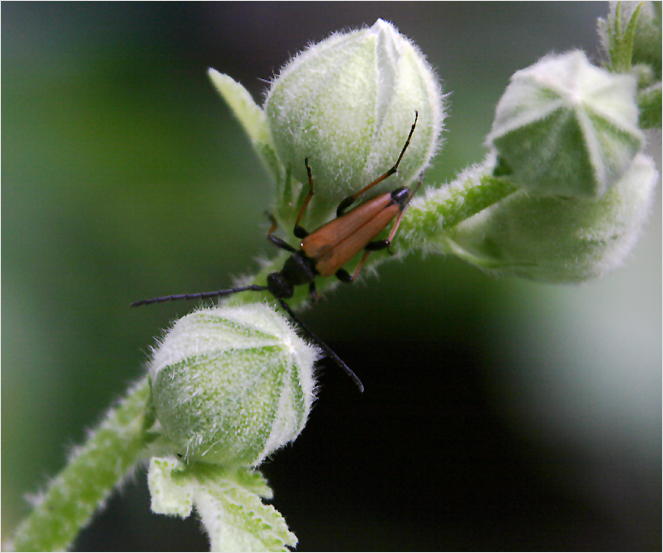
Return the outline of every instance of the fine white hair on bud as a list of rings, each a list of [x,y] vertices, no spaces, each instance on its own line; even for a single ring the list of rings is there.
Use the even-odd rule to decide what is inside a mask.
[[[267,304],[255,303],[236,307],[219,307],[197,311],[178,320],[155,349],[149,368],[154,406],[165,436],[174,443],[186,460],[235,466],[256,466],[277,449],[294,440],[304,427],[315,396],[313,367],[320,350],[301,339],[288,321]]]
[[[308,192],[308,178],[304,160],[308,158],[315,184],[315,195],[307,214],[307,225],[322,224],[341,200],[356,192],[395,165],[418,111],[418,122],[410,144],[396,174],[371,190],[371,196],[411,183],[427,166],[441,144],[440,135],[445,117],[444,98],[437,77],[420,50],[391,24],[380,19],[372,27],[332,36],[300,53],[287,64],[273,82],[264,106],[277,154],[281,162],[300,185],[300,192]],[[289,195],[287,189],[278,199],[280,218],[290,218],[296,214],[297,194]]]
[[[496,150],[500,159],[500,168],[513,182],[532,193],[539,195],[597,199],[623,178],[644,142],[644,136],[638,125],[638,110],[635,98],[636,84],[633,75],[615,74],[592,65],[581,50],[562,55],[547,56],[529,68],[516,72],[498,105],[492,131],[488,138],[488,146]]]

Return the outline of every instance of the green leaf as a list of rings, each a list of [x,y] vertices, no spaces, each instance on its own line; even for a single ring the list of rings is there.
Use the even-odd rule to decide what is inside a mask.
[[[271,499],[272,492],[262,474],[249,468],[230,468],[220,465],[197,463],[186,465],[175,456],[151,459],[148,477],[153,512],[188,517],[194,504],[209,535],[212,551],[286,551],[288,546],[296,546],[297,538],[288,528],[281,514],[272,507],[261,502],[261,498]]]
[[[270,505],[264,505],[257,495],[246,489],[238,486],[227,488],[221,481],[201,489],[196,497],[196,507],[210,536],[211,551],[286,551],[286,545],[294,546],[297,542],[296,536],[288,530],[285,521],[279,512]]]
[[[612,68],[613,72],[626,72],[630,71],[636,30],[638,18],[642,4],[637,7],[633,13],[623,33],[622,30],[622,6],[620,1],[615,8],[614,21],[614,28],[608,29],[609,37],[609,46],[608,50],[610,55]]]
[[[247,134],[256,152],[265,166],[276,181],[280,183],[284,171],[275,153],[275,149],[265,113],[254,101],[249,92],[241,85],[228,76],[210,68],[208,73],[211,80],[217,90],[230,107]]]
[[[210,78],[218,91],[231,108],[235,115],[246,131],[252,142],[257,142],[265,144],[272,145],[271,135],[268,127],[266,117],[263,111],[253,100],[249,92],[241,85],[228,76],[210,68],[208,72]]]
[[[151,497],[151,510],[158,514],[174,515],[185,518],[190,515],[192,508],[193,486],[181,478],[177,479],[173,477],[173,472],[182,474],[184,464],[175,457],[155,458],[150,459],[148,474],[148,485]]]
[[[270,174],[277,184],[277,190],[284,181],[284,169],[277,156],[272,146],[268,144],[258,142],[254,142],[253,146]]]
[[[623,43],[624,45],[624,54],[626,57],[626,66],[628,71],[630,69],[637,23],[642,4],[640,4],[634,12],[630,20],[624,33]]]
[[[621,60],[621,4],[617,3],[615,10],[615,14],[614,18],[613,27],[608,29],[609,37],[609,53],[613,72],[614,71],[619,71],[619,67]]]

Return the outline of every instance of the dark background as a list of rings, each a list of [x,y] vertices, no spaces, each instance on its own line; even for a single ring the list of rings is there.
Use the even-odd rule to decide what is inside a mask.
[[[5,540],[30,509],[22,496],[38,491],[65,463],[66,453],[141,374],[154,335],[193,306],[171,304],[131,311],[129,302],[154,295],[217,289],[257,269],[256,257],[270,255],[263,212],[270,203],[270,183],[243,133],[206,78],[208,66],[229,74],[260,100],[267,80],[298,50],[335,32],[387,19],[422,48],[452,95],[445,144],[426,183],[443,183],[468,164],[480,161],[496,104],[511,75],[550,52],[581,48],[597,61],[596,17],[607,14],[607,3],[79,3],[3,3],[2,7],[3,132],[2,199],[2,536]],[[661,550],[661,224],[658,206],[625,267],[603,280],[581,286],[548,286],[511,279],[496,280],[453,258],[410,256],[405,262],[382,265],[379,275],[329,293],[302,317],[361,377],[367,389],[362,396],[333,364],[321,364],[319,399],[299,440],[264,465],[278,508],[300,540],[300,550]],[[79,550],[202,550],[208,546],[195,518],[183,520],[152,515],[142,469],[91,523],[76,543]]]

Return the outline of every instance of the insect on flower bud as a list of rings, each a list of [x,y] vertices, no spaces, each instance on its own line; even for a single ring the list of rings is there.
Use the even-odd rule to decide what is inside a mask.
[[[440,135],[445,115],[441,88],[433,71],[418,48],[387,22],[379,19],[372,27],[343,34],[336,34],[296,56],[284,68],[272,84],[264,107],[279,159],[307,192],[308,178],[304,162],[308,158],[315,184],[315,195],[307,215],[307,224],[314,227],[325,222],[331,212],[342,199],[357,191],[394,165],[415,117],[415,110],[419,115],[416,130],[397,173],[371,191],[372,196],[410,183],[422,172],[440,145]],[[294,201],[291,210],[293,214],[297,205]]]
[[[154,406],[165,436],[174,442],[186,460],[235,466],[256,466],[275,450],[295,439],[304,427],[314,398],[313,366],[319,354],[318,350],[301,339],[289,323],[266,304],[257,303],[238,307],[220,307],[198,311],[179,319],[156,348],[149,368]]]
[[[496,150],[500,159],[500,166],[513,182],[536,195],[597,199],[601,197],[622,178],[643,145],[644,137],[638,126],[638,111],[635,99],[636,81],[631,75],[615,74],[592,65],[581,51],[561,55],[545,57],[533,66],[515,73],[496,109],[496,115],[488,145]]]

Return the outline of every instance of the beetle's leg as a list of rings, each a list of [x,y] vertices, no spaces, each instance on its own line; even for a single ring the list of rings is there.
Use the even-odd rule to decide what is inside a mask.
[[[398,217],[387,239],[374,241],[368,243],[365,248],[366,251],[378,251],[383,249],[387,249],[391,255],[394,255],[390,248],[391,243],[397,232],[400,225],[406,209],[407,205],[406,205],[401,212]]]
[[[371,250],[365,250],[364,254],[361,259],[355,270],[354,274],[352,275],[351,280],[352,281],[356,280],[367,259],[371,252]]]
[[[315,281],[311,281],[309,285],[309,293],[311,301],[314,305],[318,303],[318,295],[317,293]]]
[[[304,214],[305,210],[308,205],[314,194],[314,189],[313,185],[312,172],[311,168],[308,163],[308,156],[305,160],[305,164],[308,176],[309,184],[309,192],[305,198],[296,220],[293,232],[297,238],[303,239],[309,234],[306,230],[302,228],[299,224]]]
[[[390,241],[385,239],[386,240],[378,240],[370,242],[363,248],[367,251],[378,251],[384,249],[389,248],[390,245]]]
[[[337,217],[340,217],[351,204],[361,195],[390,176],[396,173],[399,165],[409,144],[417,123],[418,117],[418,112],[415,110],[415,119],[403,148],[394,166],[385,173],[369,184],[358,192],[351,196],[345,198],[339,205],[337,209]]]
[[[350,275],[346,270],[341,268],[335,273],[336,278],[342,282],[347,283],[351,283],[353,279]]]
[[[278,228],[278,224],[274,216],[268,211],[264,212],[271,222],[271,226],[269,230],[267,235],[267,239],[275,245],[280,248],[290,252],[295,253],[297,250],[281,239],[275,236],[273,236],[273,232]]]
[[[350,275],[346,270],[342,268],[337,271],[335,275],[341,282],[348,283],[352,283],[357,277],[371,252],[372,250],[366,249],[362,258],[357,266],[353,275]]]

